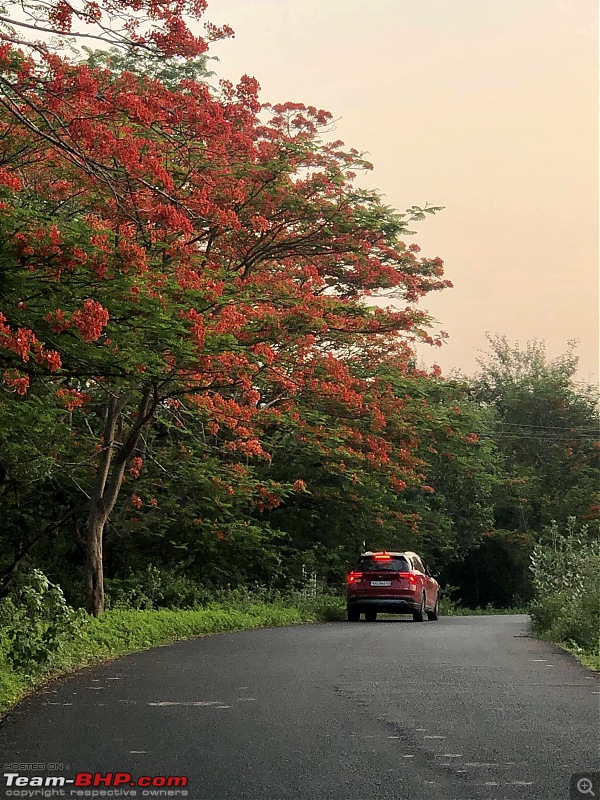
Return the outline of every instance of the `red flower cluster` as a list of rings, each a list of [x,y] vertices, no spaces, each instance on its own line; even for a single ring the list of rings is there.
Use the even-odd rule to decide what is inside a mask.
[[[61,400],[68,411],[72,411],[76,408],[83,406],[85,402],[89,402],[92,398],[90,396],[77,390],[71,389],[59,389],[56,393],[57,397]]]
[[[78,329],[85,342],[89,343],[96,340],[101,336],[103,328],[107,325],[109,318],[109,312],[100,303],[92,299],[87,299],[84,303],[82,309],[74,312],[72,315],[71,321]]]
[[[5,385],[10,389],[15,391],[18,395],[24,395],[26,394],[30,384],[30,380],[28,375],[24,375],[15,370],[9,370],[4,372],[3,376]]]
[[[141,457],[133,457],[130,462],[129,473],[130,477],[136,479],[140,477],[140,472],[143,465],[143,461]]]
[[[46,350],[31,329],[19,328],[15,334],[8,325],[6,316],[0,311],[0,347],[17,355],[23,362],[28,362],[32,356],[37,363],[47,367],[54,372],[61,368],[62,363],[59,353],[53,350]]]

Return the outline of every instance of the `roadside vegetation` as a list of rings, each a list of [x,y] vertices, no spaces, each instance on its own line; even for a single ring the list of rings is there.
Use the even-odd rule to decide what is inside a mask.
[[[565,530],[560,531],[555,522],[549,527],[543,539],[534,546],[531,565],[536,595],[530,609],[533,628],[543,637],[560,644],[587,665],[600,671],[600,539],[586,525],[578,526],[576,518],[569,518]]]
[[[530,609],[526,606],[502,608],[495,607],[490,604],[484,607],[479,607],[471,608],[463,606],[442,598],[440,605],[440,616],[448,617],[459,616],[472,616],[509,615],[528,614]]]
[[[360,175],[371,166],[360,153],[331,138],[332,114],[301,103],[266,103],[252,78],[220,83],[208,69],[208,40],[232,35],[229,28],[208,25],[205,39],[191,32],[205,4],[175,0],[113,4],[102,1],[83,11],[63,1],[9,3],[0,35],[0,694],[12,699],[47,675],[117,653],[211,630],[337,617],[342,599],[299,601],[310,585],[338,596],[361,548],[411,549],[420,553],[447,588],[446,612],[524,608],[531,604],[537,631],[593,655],[596,584],[590,543],[600,535],[600,423],[596,390],[577,383],[575,344],[560,358],[548,359],[540,341],[520,347],[493,335],[477,376],[442,375],[439,366],[418,367],[415,344],[443,345],[444,336],[418,304],[430,293],[450,287],[440,257],[421,254],[412,230],[441,208],[413,205],[400,212],[384,204],[380,193],[360,188]],[[105,50],[77,48],[78,33],[95,30]],[[39,41],[36,26],[57,36]],[[577,546],[590,558],[575,559]]]

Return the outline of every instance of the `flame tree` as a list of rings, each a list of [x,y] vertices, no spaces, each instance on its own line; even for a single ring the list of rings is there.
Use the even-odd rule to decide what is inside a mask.
[[[82,414],[88,431],[85,536],[88,610],[98,616],[104,609],[103,533],[126,479],[142,469],[148,432],[161,416],[185,406],[184,424],[201,425],[225,459],[270,459],[262,433],[281,414],[299,418],[311,397],[334,405],[365,458],[386,465],[386,476],[398,486],[422,479],[412,457],[414,417],[397,438],[385,439],[386,420],[401,415],[402,403],[383,381],[375,384],[352,369],[362,359],[391,360],[399,370],[409,370],[411,341],[428,340],[427,317],[413,306],[425,293],[447,287],[440,259],[425,259],[401,241],[411,222],[425,212],[415,207],[401,215],[383,204],[377,194],[354,186],[355,172],[369,167],[358,152],[322,138],[332,115],[300,104],[260,105],[257,82],[245,75],[236,86],[222,81],[217,91],[189,76],[168,84],[156,78],[91,63],[72,63],[35,36],[50,30],[64,37],[99,36],[104,42],[142,49],[147,57],[198,57],[208,46],[181,21],[185,13],[199,17],[203,3],[87,3],[80,8],[61,2],[49,5],[29,3],[27,19],[5,20],[0,40],[0,230],[0,359],[5,389],[17,400],[34,391],[63,409],[63,424]],[[363,303],[364,296],[384,291],[405,303],[404,310],[375,310]],[[208,25],[209,39],[230,32]]]

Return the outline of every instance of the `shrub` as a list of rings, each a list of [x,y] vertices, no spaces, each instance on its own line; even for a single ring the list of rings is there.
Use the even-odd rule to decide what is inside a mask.
[[[24,671],[34,671],[51,663],[66,642],[73,638],[80,626],[82,616],[67,604],[60,587],[50,582],[43,572],[38,569],[33,569],[17,578],[9,595],[0,601],[0,627],[2,646],[2,657],[5,662]]]
[[[565,532],[559,531],[557,524],[553,522],[544,541],[535,545],[531,558],[531,569],[537,596],[530,609],[534,628],[554,641],[573,644],[589,652],[598,651],[600,628],[600,543],[595,537],[590,537],[587,525],[578,526],[576,518],[569,517]]]
[[[195,608],[207,605],[214,599],[214,592],[186,576],[171,569],[161,569],[150,564],[143,572],[134,573],[125,578],[106,580],[107,608],[147,610],[163,608]]]

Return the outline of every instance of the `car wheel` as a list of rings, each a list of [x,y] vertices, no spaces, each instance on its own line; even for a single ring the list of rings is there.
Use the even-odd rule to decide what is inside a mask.
[[[427,614],[428,620],[433,621],[437,621],[439,618],[439,596],[436,600],[435,606],[432,611],[428,611]]]
[[[418,622],[424,622],[427,618],[427,614],[425,604],[425,596],[423,593],[420,606],[418,611],[413,612],[413,621]]]
[[[377,612],[370,610],[365,612],[365,618],[367,622],[375,622],[377,618]]]
[[[358,609],[347,607],[347,618],[349,622],[358,622],[360,618],[360,612]]]

